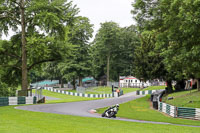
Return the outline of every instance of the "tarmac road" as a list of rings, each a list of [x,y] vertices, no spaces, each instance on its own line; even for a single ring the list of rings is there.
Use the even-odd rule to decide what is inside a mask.
[[[114,98],[108,98],[104,99],[87,101],[73,102],[66,103],[48,104],[33,105],[27,106],[19,106],[15,108],[19,109],[32,111],[43,112],[44,112],[60,114],[72,115],[88,117],[102,117],[96,113],[91,113],[91,110],[105,107],[110,106],[117,104],[119,104],[133,100],[144,96],[138,96],[134,93],[136,92],[131,92],[120,97]]]
[[[34,105],[24,106],[19,106],[15,108],[18,109],[31,111],[40,112],[54,113],[58,114],[71,115],[86,117],[91,117],[102,118],[101,115],[101,114],[94,113],[93,110],[96,109],[110,106],[127,102],[135,99],[143,97],[144,96],[140,96],[136,95],[136,92],[132,92],[116,98],[109,98],[97,100],[86,101],[74,102],[65,103],[47,104]],[[112,118],[110,119],[117,120],[128,121],[132,122],[149,123],[155,124],[174,125],[184,126],[195,127],[200,127],[200,126],[183,125],[167,123],[163,122],[144,121],[140,120],[137,120],[122,118],[118,117],[116,118]],[[120,110],[120,107],[119,108]]]

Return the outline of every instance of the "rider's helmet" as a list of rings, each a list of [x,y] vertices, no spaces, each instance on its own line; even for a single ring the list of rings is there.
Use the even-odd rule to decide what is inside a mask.
[[[119,107],[119,104],[116,104],[116,107]]]

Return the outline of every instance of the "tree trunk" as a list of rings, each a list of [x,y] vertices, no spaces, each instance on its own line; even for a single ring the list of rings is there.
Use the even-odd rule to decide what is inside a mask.
[[[22,0],[20,1],[21,5],[20,7],[21,11],[20,9],[21,15],[21,24],[22,40],[21,38],[22,44],[22,90],[27,90],[28,85],[27,72],[27,56],[26,45],[25,30],[25,25],[26,27],[25,22],[25,16],[24,12],[25,8],[25,4],[24,0]]]
[[[110,54],[109,52],[107,59],[107,87],[108,85],[109,79],[109,75],[110,63]]]
[[[172,83],[172,81],[171,80],[167,80],[167,83],[166,92],[169,93],[173,92]]]
[[[64,88],[63,80],[64,79],[60,78],[60,82],[61,86],[59,87]]]
[[[76,89],[76,80],[74,76],[73,78],[73,82],[72,80],[73,88],[75,91]]]
[[[200,91],[200,79],[197,79],[197,90]]]
[[[83,86],[82,83],[82,78],[83,77],[79,76],[79,86],[82,87]]]

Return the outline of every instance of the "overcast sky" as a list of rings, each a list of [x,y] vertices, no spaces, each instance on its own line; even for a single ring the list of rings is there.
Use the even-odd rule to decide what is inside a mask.
[[[131,5],[134,0],[73,0],[73,3],[77,5],[77,6],[80,10],[80,15],[83,16],[88,17],[90,20],[91,24],[94,24],[94,28],[95,34],[100,27],[100,23],[103,23],[107,21],[113,21],[118,23],[121,27],[130,26],[131,24],[135,24],[135,23],[132,17],[132,14],[130,13],[133,8]]]
[[[94,24],[94,36],[100,27],[100,23],[103,23],[107,21],[113,21],[118,23],[121,27],[130,26],[131,24],[135,24],[134,20],[132,18],[132,14],[130,13],[133,8],[131,5],[131,3],[135,0],[72,0],[74,5],[75,3],[80,10],[80,11],[79,15],[87,17],[90,19],[91,24]],[[2,39],[9,39],[9,37],[7,37],[3,36]],[[11,31],[9,36],[12,36],[13,34]]]

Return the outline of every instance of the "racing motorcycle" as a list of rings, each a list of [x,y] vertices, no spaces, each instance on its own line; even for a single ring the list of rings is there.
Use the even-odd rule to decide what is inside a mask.
[[[119,104],[115,104],[117,105],[111,107],[104,111],[104,114],[103,112],[102,117],[106,117],[111,118],[111,117],[116,118],[116,115],[119,109]]]

